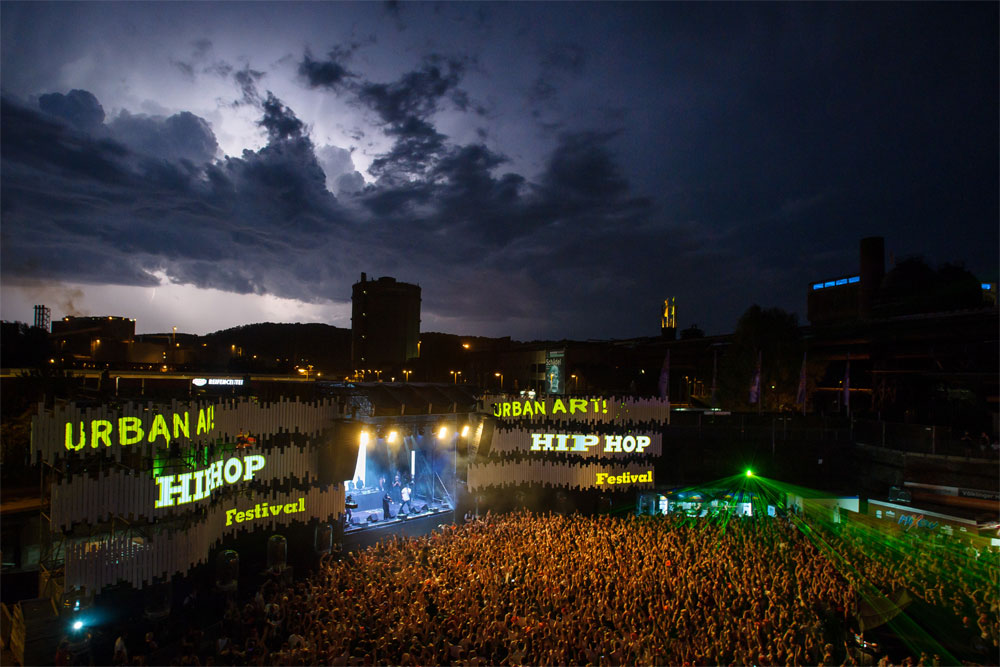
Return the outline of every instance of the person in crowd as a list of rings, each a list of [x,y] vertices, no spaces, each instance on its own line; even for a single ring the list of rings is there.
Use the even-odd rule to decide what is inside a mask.
[[[114,643],[112,660],[114,665],[128,665],[128,658],[127,641],[128,633],[124,631],[116,638]]]

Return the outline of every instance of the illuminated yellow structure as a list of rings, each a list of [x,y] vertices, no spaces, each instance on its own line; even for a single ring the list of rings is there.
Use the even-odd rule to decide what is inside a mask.
[[[671,297],[664,300],[661,319],[661,336],[667,338],[674,338],[676,335],[676,297]]]

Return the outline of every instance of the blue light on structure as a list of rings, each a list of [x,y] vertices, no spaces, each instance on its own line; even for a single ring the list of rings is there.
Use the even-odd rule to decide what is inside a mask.
[[[993,286],[989,283],[982,283],[981,285],[981,289],[986,290],[990,290]]]
[[[823,282],[813,283],[812,286],[812,290],[818,290],[830,287],[841,286],[848,284],[852,284],[860,282],[860,276],[852,276],[854,277],[842,278]]]
[[[74,631],[78,631],[82,629],[83,625],[82,621],[76,620],[72,625],[72,627]]]

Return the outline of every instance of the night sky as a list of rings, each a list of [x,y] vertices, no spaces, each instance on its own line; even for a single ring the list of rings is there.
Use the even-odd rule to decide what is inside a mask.
[[[859,239],[880,234],[893,258],[923,255],[930,263],[961,262],[984,281],[998,280],[998,117],[998,3],[662,3],[361,4],[177,3],[3,3],[0,7],[2,31],[1,247],[2,319],[30,321],[34,303],[50,305],[53,315],[121,315],[137,318],[137,332],[179,331],[201,333],[256,321],[323,322],[349,328],[351,286],[361,275],[389,276],[422,286],[422,330],[518,338],[622,338],[657,334],[662,299],[675,295],[680,328],[696,324],[710,334],[728,332],[751,303],[797,311],[803,324],[809,282],[855,273]]]

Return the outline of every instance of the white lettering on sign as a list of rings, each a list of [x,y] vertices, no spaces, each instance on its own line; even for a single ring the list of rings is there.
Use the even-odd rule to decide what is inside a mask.
[[[167,475],[154,478],[159,490],[159,496],[154,505],[157,508],[167,507],[189,503],[208,497],[214,489],[226,484],[232,484],[242,481],[250,481],[258,470],[262,469],[266,462],[265,457],[260,455],[250,455],[241,459],[234,457],[224,461],[220,460],[202,470],[176,475]],[[194,479],[194,494],[191,493],[191,483]]]
[[[604,435],[604,450],[594,450],[601,443],[600,435],[532,433],[531,451],[583,452],[594,451],[602,451],[606,453],[627,453],[642,454],[651,442],[651,437],[642,435],[628,435],[624,436],[610,435]]]

